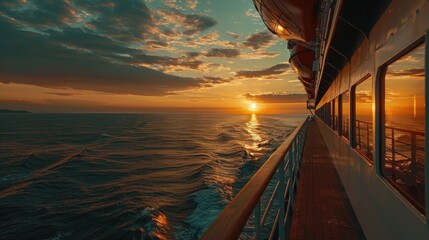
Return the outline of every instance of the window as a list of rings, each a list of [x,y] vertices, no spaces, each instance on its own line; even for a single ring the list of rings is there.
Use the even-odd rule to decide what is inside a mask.
[[[328,124],[326,125],[331,126],[331,102],[330,104],[329,102],[325,104],[324,108],[325,124]]]
[[[339,101],[337,100],[340,98],[337,98],[332,101],[333,105],[333,129],[337,131],[338,131],[338,123],[339,117],[338,119],[339,110],[338,112],[339,108],[338,110],[339,105]]]
[[[335,101],[333,100],[331,100],[331,121],[330,125],[332,129],[334,129],[335,115],[335,111],[334,113],[335,107]]]
[[[424,43],[389,65],[387,67],[384,78],[384,129],[385,133],[384,146],[384,159],[382,164],[382,173],[392,184],[396,188],[410,200],[418,209],[424,213],[425,205],[425,111],[425,77],[424,56],[425,54]]]
[[[349,130],[350,110],[350,101],[349,90],[341,95],[341,105],[342,113],[341,117],[342,123],[341,122],[342,132],[342,136],[346,138],[347,139],[349,139]]]
[[[355,146],[358,151],[363,155],[372,163],[373,140],[372,137],[372,107],[373,109],[372,98],[373,94],[372,87],[372,77],[368,77],[360,83],[355,87],[355,118],[356,116],[355,125]]]

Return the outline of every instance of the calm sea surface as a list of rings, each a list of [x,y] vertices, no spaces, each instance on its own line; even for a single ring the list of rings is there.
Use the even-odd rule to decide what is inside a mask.
[[[195,239],[199,237],[233,197],[305,116],[300,115],[227,115],[128,114],[0,114],[0,239]]]

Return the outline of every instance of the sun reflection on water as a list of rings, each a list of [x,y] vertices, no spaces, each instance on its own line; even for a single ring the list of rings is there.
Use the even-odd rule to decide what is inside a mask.
[[[153,220],[155,222],[157,229],[156,227],[156,231],[153,232],[153,234],[157,239],[166,240],[168,239],[168,234],[167,234],[169,229],[168,226],[168,220],[166,215],[160,212],[159,213],[159,214],[154,217]]]
[[[255,157],[255,153],[261,151],[262,149],[260,146],[261,141],[262,143],[262,139],[261,137],[258,133],[258,129],[259,123],[256,114],[252,113],[250,120],[246,123],[246,131],[250,134],[251,144],[252,145],[246,144],[245,143],[245,147],[251,156],[251,157]]]

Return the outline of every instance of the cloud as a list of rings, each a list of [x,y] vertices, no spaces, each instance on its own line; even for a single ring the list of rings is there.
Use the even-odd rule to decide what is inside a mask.
[[[42,27],[46,27],[62,25],[69,23],[75,22],[80,20],[80,18],[76,11],[71,7],[67,1],[51,1],[47,0],[33,1],[32,2],[26,1],[10,0],[8,1],[2,1],[0,4],[0,11],[5,15],[12,17],[17,21],[26,24],[30,24],[33,26]]]
[[[220,64],[216,58],[256,59],[279,56],[278,54],[263,50],[275,42],[273,37],[261,31],[247,37],[244,43],[222,39],[218,31],[209,31],[218,23],[215,18],[201,14],[189,14],[197,1],[175,3],[171,0],[169,2],[181,7],[171,8],[164,4],[157,9],[151,7],[156,6],[155,1],[129,0],[108,0],[99,2],[92,0],[55,1],[49,0],[32,1],[16,0],[0,1],[0,83],[18,83],[57,89],[72,89],[98,91],[119,94],[131,94],[159,96],[230,82],[233,78],[220,78],[212,73],[218,73],[222,76],[229,76],[234,63]],[[280,74],[283,70],[278,68],[270,68],[257,71],[237,71],[237,75],[243,77],[250,74],[268,77],[272,75]],[[234,39],[242,38],[238,33],[226,32],[228,36]],[[64,96],[55,92],[62,92],[55,90],[48,94]],[[193,77],[182,77],[190,74],[190,70]]]
[[[81,8],[89,12],[98,16],[97,18],[90,22],[90,26],[93,26],[97,32],[101,33],[111,38],[127,42],[133,42],[138,41],[143,38],[148,38],[156,28],[151,11],[143,1],[129,0],[111,0],[101,3],[95,2],[88,0],[77,0],[77,5]]]
[[[260,19],[262,17],[255,11],[257,10],[252,9],[248,9],[246,12],[246,16],[248,16],[254,18]]]
[[[205,41],[203,42],[211,41],[215,41],[219,39],[219,35],[218,32],[213,32],[211,33],[210,33],[200,38],[200,40]]]
[[[232,81],[232,79],[230,78],[214,77],[210,77],[206,76],[203,78],[205,82],[206,83],[202,86],[207,87],[213,87],[215,85],[219,84],[228,83]]]
[[[272,33],[266,30],[263,30],[250,35],[247,37],[245,42],[243,42],[243,45],[253,49],[254,50],[262,49],[266,48],[275,44],[276,40],[276,39]]]
[[[188,0],[187,5],[188,7],[192,9],[196,9],[197,3],[198,3],[197,0]]]
[[[274,75],[278,75],[284,73],[289,69],[290,69],[290,65],[287,63],[282,63],[272,66],[272,67],[261,70],[251,71],[252,70],[247,70],[237,71],[236,73],[236,77],[250,78],[265,77],[271,76]]]
[[[218,21],[212,17],[206,15],[200,14],[186,14],[177,8],[169,8],[166,10],[154,10],[153,13],[155,21],[157,26],[162,27],[167,30],[162,31],[167,33],[169,37],[173,37],[174,38],[178,37],[182,37],[182,35],[191,36],[198,34],[216,25]]]
[[[87,37],[80,42],[76,41],[66,42],[58,31],[56,36],[39,34],[15,29],[7,20],[0,18],[0,27],[2,34],[0,49],[0,81],[4,83],[13,82],[53,88],[69,88],[113,93],[128,94],[150,95],[155,96],[170,94],[175,91],[199,87],[205,83],[202,79],[182,77],[171,75],[145,67],[130,64],[122,60],[138,58],[150,58],[151,56],[139,55],[132,49],[123,47],[103,38],[96,40],[97,36],[81,34]],[[109,53],[108,48],[112,52],[119,52],[133,57],[123,57]],[[100,46],[92,46],[99,41]]]
[[[296,94],[276,93],[266,93],[257,95],[253,95],[253,94],[248,93],[243,96],[248,100],[257,102],[272,103],[301,103],[306,101],[307,99],[307,94]]]
[[[371,91],[363,90],[361,91],[357,91],[355,94],[355,101],[361,103],[372,103],[372,95]]]
[[[201,55],[201,53],[199,52],[186,52],[185,55],[189,58],[195,58]]]
[[[226,34],[232,38],[237,40],[241,38],[241,35],[238,34],[233,32],[227,31]]]
[[[47,92],[46,94],[61,96],[72,96],[79,95],[78,93],[74,93],[60,92]]]
[[[186,31],[182,32],[186,35],[192,35],[198,33],[199,33],[212,27],[216,25],[217,21],[213,18],[208,16],[196,14],[189,14],[191,15],[186,15],[184,23]]]
[[[228,49],[216,48],[212,48],[204,55],[207,57],[215,57],[232,58],[237,57],[240,55],[240,51],[236,49]]]
[[[252,51],[250,52],[246,52],[241,54],[241,58],[243,59],[250,60],[261,59],[272,58],[276,57],[280,55],[278,52],[272,52],[256,51]]]
[[[407,76],[412,77],[410,76],[419,77],[424,77],[425,75],[425,69],[423,68],[408,68],[410,69],[405,69],[394,71],[388,71],[388,75],[397,76]]]

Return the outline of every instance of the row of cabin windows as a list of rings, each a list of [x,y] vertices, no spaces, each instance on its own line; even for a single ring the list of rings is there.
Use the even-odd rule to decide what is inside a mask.
[[[412,50],[384,67],[380,79],[380,85],[381,92],[379,108],[381,115],[381,123],[379,127],[383,128],[380,135],[382,142],[381,152],[376,150],[376,154],[380,154],[381,164],[381,174],[403,195],[418,209],[425,215],[425,115],[425,56],[424,44],[420,44]],[[375,106],[373,102],[373,79],[370,75],[333,100],[327,103],[316,111],[316,115],[335,131],[345,139],[368,161],[372,164],[374,147],[373,130],[373,117]]]

